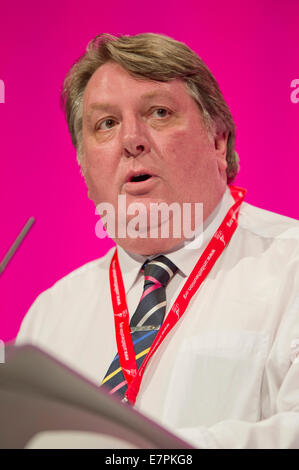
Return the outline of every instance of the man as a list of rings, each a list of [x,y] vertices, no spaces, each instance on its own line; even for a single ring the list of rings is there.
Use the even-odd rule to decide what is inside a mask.
[[[105,202],[118,209],[120,196],[125,196],[126,211],[116,211],[116,225],[129,226],[134,214],[128,211],[130,204],[141,204],[149,216],[154,203],[177,204],[181,210],[184,204],[203,203],[203,239],[197,232],[188,240],[182,231],[178,238],[172,229],[168,237],[151,237],[150,223],[143,228],[143,237],[113,235],[117,248],[113,248],[102,259],[89,263],[62,279],[37,299],[22,324],[17,343],[31,342],[47,350],[100,385],[166,426],[197,447],[230,448],[299,447],[299,272],[299,226],[297,221],[243,203],[244,190],[230,186],[238,171],[238,160],[234,149],[235,129],[232,117],[214,78],[198,56],[185,45],[167,37],[153,34],[140,34],[133,37],[100,35],[89,44],[87,51],[71,69],[64,83],[63,97],[69,128],[90,197],[96,205]],[[157,222],[160,229],[165,222],[161,217]],[[190,221],[198,228],[193,212]],[[170,212],[166,222],[175,222]]]

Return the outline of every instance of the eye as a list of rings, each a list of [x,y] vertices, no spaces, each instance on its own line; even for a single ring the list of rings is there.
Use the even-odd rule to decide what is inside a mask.
[[[96,127],[97,130],[106,130],[110,129],[116,125],[116,121],[115,120],[111,118],[108,118],[99,123]]]
[[[158,108],[154,110],[152,114],[156,114],[157,117],[162,118],[167,117],[170,113],[167,109],[163,108]]]

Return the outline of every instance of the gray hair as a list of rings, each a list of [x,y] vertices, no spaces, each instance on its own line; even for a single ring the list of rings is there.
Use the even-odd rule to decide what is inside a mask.
[[[61,101],[66,117],[73,144],[76,148],[79,164],[82,156],[82,131],[83,95],[88,82],[95,71],[102,65],[109,61],[117,63],[134,77],[142,79],[166,82],[179,78],[185,82],[188,93],[193,97],[201,112],[208,131],[214,136],[216,131],[227,132],[228,136],[226,157],[227,163],[227,180],[228,184],[234,180],[239,170],[239,159],[235,149],[235,136],[236,130],[232,115],[226,103],[215,78],[199,56],[186,45],[167,36],[150,33],[145,33],[132,36],[124,35],[117,37],[107,34],[98,35],[88,43],[86,51],[74,64],[69,71],[64,81],[61,96]]]

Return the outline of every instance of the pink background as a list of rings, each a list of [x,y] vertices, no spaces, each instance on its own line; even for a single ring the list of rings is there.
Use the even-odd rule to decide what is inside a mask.
[[[1,211],[0,260],[29,217],[34,215],[36,223],[0,278],[0,338],[8,342],[15,337],[23,317],[36,296],[60,278],[79,266],[104,254],[113,242],[96,238],[94,230],[98,220],[78,168],[63,114],[59,106],[59,92],[64,76],[74,61],[84,52],[87,42],[99,32],[130,34],[145,32],[163,33],[185,42],[201,56],[214,74],[232,111],[237,127],[237,148],[241,161],[241,170],[235,183],[248,188],[246,202],[298,219],[298,172],[299,168],[298,143],[299,105],[291,102],[291,81],[299,77],[298,49],[299,41],[299,0],[211,1],[190,0],[184,3],[171,0],[91,1],[18,1],[2,3],[0,15],[0,77],[6,85],[5,104],[0,104]]]

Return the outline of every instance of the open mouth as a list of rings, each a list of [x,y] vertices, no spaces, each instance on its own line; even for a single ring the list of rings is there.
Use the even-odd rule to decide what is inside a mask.
[[[154,188],[159,179],[155,174],[146,173],[147,169],[142,169],[139,171],[131,171],[127,176],[123,191],[133,196],[139,196],[149,194]]]
[[[132,182],[140,182],[148,180],[150,177],[151,179],[151,175],[147,174],[139,174],[141,175],[136,175],[131,177],[129,181]]]

